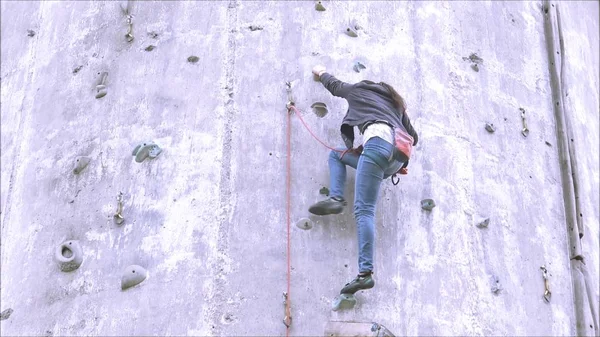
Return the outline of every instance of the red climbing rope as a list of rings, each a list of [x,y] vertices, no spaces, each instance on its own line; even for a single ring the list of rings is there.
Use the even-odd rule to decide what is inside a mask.
[[[296,107],[292,105],[289,107],[294,110],[296,114],[299,118],[302,123],[309,132],[313,137],[314,138],[327,148],[334,151],[338,152],[343,153],[347,152],[348,150],[343,151],[329,146],[322,141],[312,132],[303,119],[301,113],[295,108]]]
[[[286,326],[286,337],[289,337],[289,333],[291,324],[290,293],[291,265],[291,247],[290,224],[291,192],[291,114],[288,112],[287,131],[287,170],[286,183],[287,187],[286,204],[287,232],[287,291],[285,295],[285,306],[286,304],[284,323]]]

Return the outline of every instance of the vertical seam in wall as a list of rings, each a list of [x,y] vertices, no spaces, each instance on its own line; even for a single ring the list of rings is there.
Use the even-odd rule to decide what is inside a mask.
[[[573,259],[577,257],[582,257],[579,230],[579,223],[577,219],[576,207],[575,182],[576,175],[573,171],[572,161],[573,145],[569,141],[569,126],[565,112],[563,96],[563,85],[564,52],[560,22],[558,10],[549,0],[545,0],[543,6],[548,57],[552,94],[552,102],[556,123],[556,129],[563,196],[568,242],[569,246],[567,251],[570,265],[573,301],[577,335],[582,336],[591,335],[587,328],[587,320],[590,315],[595,315],[594,303],[587,301],[590,297],[588,293],[589,283],[586,278],[587,272],[583,260]],[[592,330],[597,332],[598,328],[594,317],[590,319],[596,326],[591,326]],[[558,60],[555,53],[563,53]],[[560,73],[557,68],[559,61],[561,66]],[[556,12],[553,16],[553,8],[555,8]],[[584,302],[588,302],[586,308]],[[559,46],[557,47],[557,37]]]
[[[231,216],[233,211],[232,188],[233,190],[232,167],[232,156],[233,124],[236,111],[235,103],[233,99],[235,71],[236,51],[236,44],[235,35],[237,31],[237,0],[232,0],[228,2],[227,15],[227,44],[225,64],[225,81],[226,87],[223,96],[225,100],[224,108],[222,150],[222,159],[219,182],[219,204],[221,208],[219,216],[220,220],[217,233],[217,262],[214,280],[215,280],[214,304],[215,308],[212,319],[213,324],[212,331],[213,335],[222,335],[220,323],[220,317],[223,305],[227,302],[224,295],[226,284],[226,274],[228,273],[225,269],[227,262],[225,257],[228,253],[229,247],[229,232],[231,225]]]

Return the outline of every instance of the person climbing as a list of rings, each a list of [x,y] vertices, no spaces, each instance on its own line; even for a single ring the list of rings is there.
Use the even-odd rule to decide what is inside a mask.
[[[373,288],[375,283],[373,279],[373,266],[376,204],[381,181],[399,172],[406,174],[408,160],[400,155],[394,144],[394,128],[403,128],[414,140],[413,145],[417,144],[418,136],[411,124],[407,114],[404,100],[389,84],[382,82],[377,83],[366,80],[353,84],[345,83],[326,71],[325,66],[319,65],[313,68],[312,72],[332,95],[346,99],[349,106],[340,128],[341,133],[346,149],[338,148],[330,152],[328,162],[330,174],[330,191],[329,198],[311,205],[308,212],[318,215],[340,214],[347,203],[344,198],[346,174],[346,165],[356,169],[354,208],[354,215],[357,227],[358,245],[358,261],[359,273],[355,279],[345,285],[341,290],[340,294],[353,294],[358,291]],[[363,136],[363,143],[354,149],[354,127],[358,127],[359,131]]]

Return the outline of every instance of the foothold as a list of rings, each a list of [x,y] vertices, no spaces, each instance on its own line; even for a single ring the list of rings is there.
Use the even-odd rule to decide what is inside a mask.
[[[144,281],[147,277],[147,271],[142,267],[138,265],[131,265],[126,267],[123,273],[121,281],[121,287],[123,291],[129,288],[137,285]]]
[[[151,51],[155,49],[156,47],[154,45],[150,45],[146,47],[145,50],[146,51]]]
[[[59,265],[60,269],[64,272],[68,272],[76,270],[81,264],[83,260],[83,254],[82,249],[78,241],[74,240],[70,240],[63,243],[56,248],[55,253],[55,259]]]
[[[493,124],[487,123],[486,122],[485,128],[488,132],[493,133],[495,132],[495,126]]]
[[[354,295],[350,294],[341,294],[337,296],[333,299],[332,306],[332,310],[334,311],[351,309],[356,305],[357,301]]]
[[[92,159],[86,156],[80,156],[76,158],[75,164],[75,168],[73,169],[73,173],[76,174],[78,174],[82,172],[87,166],[90,162],[91,160]]]
[[[139,163],[143,162],[147,158],[155,158],[163,151],[160,147],[152,142],[145,142],[136,146],[133,151],[131,155],[135,156],[135,161]]]
[[[490,218],[486,218],[482,220],[477,222],[476,227],[481,228],[487,228],[489,225]]]
[[[358,73],[360,73],[361,70],[366,69],[366,65],[365,67],[361,62],[356,62],[353,67],[354,71]]]
[[[0,321],[8,319],[13,312],[13,310],[12,308],[8,308],[0,313]]]
[[[315,9],[318,11],[324,11],[326,10],[324,6],[323,6],[321,1],[316,1],[315,5]]]
[[[472,64],[471,67],[475,72],[479,72],[479,69],[478,64]]]
[[[501,292],[502,288],[498,277],[494,275],[492,275],[492,284],[491,291],[496,295],[497,295]]]
[[[317,116],[322,118],[323,117],[328,113],[328,109],[325,103],[321,102],[316,102],[312,104],[311,107],[313,110],[313,111]]]
[[[187,58],[187,61],[191,63],[195,63],[199,61],[199,58],[196,56],[191,56]]]
[[[308,230],[312,228],[313,226],[313,224],[311,220],[307,218],[301,218],[296,224],[297,227],[304,230]]]
[[[73,74],[75,74],[79,72],[83,67],[83,65],[81,65],[77,67],[73,70]]]
[[[425,199],[421,201],[421,205],[422,209],[429,211],[431,211],[436,205],[433,199]]]
[[[36,32],[35,34],[35,31],[31,30],[28,30],[28,36],[31,37],[35,36]]]
[[[545,140],[545,144],[549,146],[552,146],[550,142],[546,141]]]
[[[158,38],[159,34],[153,31],[152,32],[148,32],[148,34],[151,38],[156,39]]]
[[[320,194],[322,195],[329,196],[329,192],[330,192],[328,188],[326,187],[322,187],[319,191]]]
[[[346,34],[352,37],[358,37],[358,35],[357,30],[355,26],[348,26],[346,29]]]
[[[468,57],[463,57],[463,60],[468,60],[472,62],[473,63],[477,64],[481,64],[483,63],[483,59],[476,54],[477,53],[473,53],[467,58]]]
[[[263,27],[261,26],[255,25],[251,25],[247,28],[250,29],[252,31],[263,30]]]

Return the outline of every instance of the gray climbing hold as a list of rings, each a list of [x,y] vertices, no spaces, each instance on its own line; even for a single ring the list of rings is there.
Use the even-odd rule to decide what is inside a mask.
[[[475,72],[479,72],[479,69],[478,64],[472,64],[471,67]]]
[[[73,70],[73,74],[75,74],[79,72],[83,67],[83,65],[81,65],[77,67]]]
[[[361,70],[366,69],[366,65],[365,67],[361,62],[356,62],[353,67],[354,71],[358,73],[360,73]]]
[[[126,267],[123,273],[121,281],[121,287],[123,291],[129,288],[137,285],[144,281],[147,277],[147,271],[142,267],[138,265],[131,265]]]
[[[263,30],[263,27],[261,26],[255,25],[251,25],[247,28],[250,29],[252,31]]]
[[[350,294],[341,294],[337,296],[333,299],[332,306],[332,310],[334,311],[351,309],[356,305],[357,301],[354,295]]]
[[[328,113],[328,109],[325,103],[321,102],[316,102],[312,104],[311,107],[312,108],[314,113],[319,117],[323,117]]]
[[[108,74],[107,72],[103,72],[101,75],[100,83],[96,86],[97,93],[96,96],[97,99],[104,97],[107,93],[105,84],[106,78]]]
[[[60,269],[64,272],[68,272],[76,270],[80,266],[83,261],[83,252],[81,247],[78,241],[74,240],[66,241],[57,247],[55,251],[55,259],[59,265]]]
[[[31,37],[35,36],[36,32],[35,34],[35,31],[31,30],[28,30],[28,36]]]
[[[199,61],[199,57],[195,56],[191,56],[187,58],[187,61],[191,63],[195,63]]]
[[[151,51],[155,49],[156,47],[154,45],[150,45],[146,47],[145,50],[146,51]]]
[[[429,211],[431,211],[436,205],[434,200],[432,199],[424,199],[421,201],[421,205],[422,209]]]
[[[319,191],[320,194],[322,195],[329,196],[330,191],[329,190],[327,187],[322,187]]]
[[[492,274],[491,280],[492,284],[491,291],[496,295],[498,295],[502,290],[502,289],[499,278],[497,276],[493,275]]]
[[[485,128],[488,132],[492,133],[496,132],[494,131],[496,130],[494,125],[489,123],[486,123]]]
[[[477,221],[476,227],[481,228],[487,228],[489,225],[490,218],[485,218],[485,219]]]
[[[8,308],[0,313],[0,321],[8,319],[13,312],[13,310],[12,308]]]
[[[358,37],[358,35],[357,30],[355,26],[348,26],[346,29],[346,34],[352,37]]]
[[[135,161],[139,163],[143,162],[147,158],[155,158],[163,151],[160,147],[152,142],[145,142],[136,146],[133,151],[131,155],[135,156]]]
[[[324,6],[323,6],[321,1],[316,1],[315,5],[315,9],[318,11],[324,11],[326,10]]]
[[[311,220],[307,218],[303,218],[299,220],[298,221],[296,224],[297,227],[304,230],[308,230],[312,228],[313,226],[313,224]]]
[[[384,326],[373,321],[372,325],[371,330],[374,334],[374,336],[381,337],[395,337],[393,333],[388,329]]]
[[[91,160],[92,159],[86,156],[80,156],[76,158],[75,164],[75,168],[73,169],[73,173],[76,174],[78,174],[82,172],[87,166],[90,162]]]

